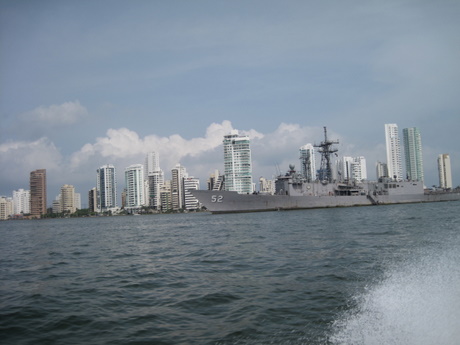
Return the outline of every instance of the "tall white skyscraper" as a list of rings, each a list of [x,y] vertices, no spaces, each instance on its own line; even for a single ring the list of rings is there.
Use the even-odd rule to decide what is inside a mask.
[[[19,189],[14,191],[13,192],[13,213],[16,214],[29,214],[30,212],[30,190]]]
[[[439,182],[439,186],[442,188],[449,189],[453,187],[452,182],[451,165],[450,158],[449,154],[440,154],[438,157],[438,162]]]
[[[389,177],[396,180],[402,180],[403,178],[402,168],[401,153],[400,141],[398,131],[398,126],[395,124],[385,124],[386,153],[387,155],[387,165]]]
[[[309,182],[314,181],[316,178],[315,150],[312,144],[309,143],[299,148],[300,155],[301,171],[302,176]]]
[[[139,208],[145,205],[144,172],[144,166],[141,164],[135,164],[130,166],[125,169],[125,175],[126,197],[126,208],[130,209],[135,208]]]
[[[117,190],[116,171],[114,165],[105,165],[97,169],[97,179],[96,183],[97,197],[97,210],[100,212],[109,211],[117,208]]]
[[[377,162],[376,165],[376,175],[377,179],[383,178],[384,177],[388,177],[388,171],[387,164],[382,162]]]
[[[171,171],[172,176],[171,183],[171,187],[172,209],[176,210],[185,209],[185,196],[184,179],[188,177],[185,167],[182,166],[178,163]]]
[[[223,140],[224,156],[224,163],[225,189],[229,191],[235,191],[241,194],[253,193],[251,153],[250,146],[250,140],[248,136],[240,136],[237,130],[233,130],[230,135],[225,135]]]
[[[159,154],[156,152],[150,152],[146,155],[145,164],[145,176],[148,176],[160,170],[159,158]]]
[[[191,190],[199,190],[200,188],[200,183],[198,178],[191,177],[188,177],[184,178],[184,197],[185,209],[190,210],[195,210],[199,208],[199,201],[194,197],[190,191]]]
[[[413,180],[424,181],[423,163],[422,150],[421,137],[420,132],[418,128],[412,127],[414,128],[403,128],[403,139],[404,145],[405,161],[406,171],[408,179]]]
[[[149,152],[146,157],[145,164],[145,174],[144,176],[147,182],[146,203],[155,209],[161,209],[161,198],[160,191],[161,187],[164,183],[164,172],[161,170],[159,162],[159,154],[156,152]]]
[[[354,157],[344,156],[338,163],[337,169],[338,177],[339,181],[345,182],[350,181],[362,182],[362,181],[367,179],[367,172],[366,161],[363,156]]]
[[[366,161],[365,157],[361,156],[360,156],[353,158],[352,172],[352,176],[354,180],[358,182],[362,182],[367,179],[367,170]]]
[[[76,193],[74,194],[75,196],[75,201],[74,203],[77,210],[81,210],[82,208],[81,198],[81,194],[80,193]]]
[[[352,168],[353,162],[353,157],[347,156],[343,156],[337,163],[337,168],[338,180],[342,182],[349,181],[353,180],[352,179],[352,174],[353,166]]]

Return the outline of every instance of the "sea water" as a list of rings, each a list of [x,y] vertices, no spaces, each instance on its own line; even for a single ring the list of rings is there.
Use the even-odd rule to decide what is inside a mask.
[[[36,221],[6,221],[0,223],[0,343],[6,344],[460,344],[460,202],[437,203],[240,214],[214,215],[207,213],[42,220]]]

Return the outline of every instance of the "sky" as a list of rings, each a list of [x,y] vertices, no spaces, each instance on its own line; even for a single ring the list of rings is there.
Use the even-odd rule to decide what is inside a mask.
[[[190,175],[201,179],[201,189],[206,189],[206,179],[217,169],[223,171],[222,137],[235,128],[251,138],[254,183],[262,176],[269,178],[287,170],[290,162],[300,168],[298,148],[307,143],[319,143],[323,138],[323,127],[327,126],[329,138],[339,140],[339,155],[366,157],[369,179],[375,179],[375,163],[386,161],[384,123],[398,123],[401,140],[403,128],[418,127],[421,131],[426,186],[438,185],[437,156],[442,153],[450,153],[454,186],[460,185],[460,20],[460,2],[455,0],[425,1],[400,0],[250,1],[154,1],[67,1],[0,1],[0,195],[10,196],[18,188],[29,189],[29,172],[36,169],[47,169],[48,201],[50,205],[63,184],[72,184],[82,196],[83,207],[87,206],[86,193],[96,185],[96,171],[101,165],[114,164],[117,170],[119,194],[124,186],[124,171],[129,165],[143,163],[147,152],[156,151],[160,156],[160,165],[169,180],[171,168],[180,162]]]

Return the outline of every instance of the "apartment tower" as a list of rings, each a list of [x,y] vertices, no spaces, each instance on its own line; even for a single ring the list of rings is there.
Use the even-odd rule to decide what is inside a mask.
[[[439,185],[441,188],[450,189],[452,188],[452,182],[451,165],[450,158],[449,154],[440,154],[438,157],[438,163],[439,181]]]
[[[75,212],[77,208],[75,202],[75,190],[74,186],[65,184],[61,187],[60,202],[60,206],[61,212],[69,213],[71,214]]]
[[[367,180],[367,168],[366,161],[365,157],[361,156],[359,156],[353,158],[353,168],[352,175],[354,180],[358,182],[362,182],[366,180]]]
[[[30,190],[19,189],[14,191],[13,192],[13,213],[16,214],[29,214],[30,212]]]
[[[253,192],[252,173],[251,158],[250,141],[248,136],[240,136],[237,130],[233,130],[230,135],[225,135],[223,140],[224,156],[224,169],[225,189],[229,191],[235,191],[241,194],[249,194]]]
[[[412,127],[414,128],[407,128],[403,129],[403,136],[405,159],[406,173],[409,180],[414,180],[422,181],[424,180],[423,165],[422,149],[421,138],[420,132],[418,128]]]
[[[377,162],[376,165],[376,175],[377,179],[384,178],[384,177],[388,177],[388,171],[387,164],[382,162]]]
[[[184,179],[188,177],[185,167],[182,166],[178,163],[171,171],[172,176],[171,183],[171,192],[172,210],[180,210],[185,208],[185,196]]]
[[[96,212],[97,210],[97,192],[96,188],[92,188],[92,189],[88,191],[88,208],[90,212]]]
[[[135,208],[140,208],[145,205],[144,174],[144,166],[141,164],[135,164],[130,166],[125,169],[125,175],[126,197],[126,208],[130,209]]]
[[[39,217],[47,212],[47,204],[46,181],[46,169],[38,169],[30,173],[30,214],[34,217]]]
[[[198,199],[196,199],[190,191],[193,190],[199,190],[200,188],[200,183],[198,178],[191,177],[188,177],[184,178],[184,205],[186,210],[197,210],[199,207],[199,203]]]
[[[100,212],[109,211],[113,209],[117,208],[117,190],[116,171],[114,165],[105,165],[97,169],[97,179],[96,183],[97,197],[97,211]]]
[[[145,162],[145,171],[144,176],[147,182],[146,200],[146,204],[155,209],[161,209],[161,198],[160,191],[161,187],[164,183],[164,172],[161,170],[159,162],[159,156],[157,152],[149,152],[146,157]]]
[[[338,176],[338,180],[342,182],[352,182],[350,181],[362,182],[367,179],[367,170],[366,161],[365,157],[361,156],[355,157],[344,156],[339,162],[338,160],[337,170]]]
[[[398,131],[398,126],[395,124],[385,124],[386,153],[387,155],[387,165],[389,177],[393,179],[398,181],[403,179],[400,141]]]
[[[313,182],[316,178],[315,152],[314,148],[312,144],[309,143],[299,148],[301,167],[301,173],[307,182]]]

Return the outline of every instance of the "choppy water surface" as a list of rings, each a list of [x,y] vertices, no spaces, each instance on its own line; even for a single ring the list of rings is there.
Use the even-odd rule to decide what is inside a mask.
[[[459,344],[460,337],[460,202],[223,215],[193,214],[0,222],[0,342],[7,344]]]

